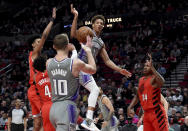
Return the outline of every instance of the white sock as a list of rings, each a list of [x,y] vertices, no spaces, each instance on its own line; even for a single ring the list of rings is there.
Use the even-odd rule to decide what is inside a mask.
[[[88,118],[92,120],[93,120],[93,111],[91,110],[87,110],[86,118]]]

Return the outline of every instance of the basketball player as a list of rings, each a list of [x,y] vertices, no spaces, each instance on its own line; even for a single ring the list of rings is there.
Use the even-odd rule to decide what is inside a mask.
[[[92,18],[92,26],[94,34],[92,41],[93,46],[92,47],[92,54],[96,62],[96,58],[99,53],[105,64],[109,67],[127,77],[131,77],[131,73],[126,70],[119,67],[112,61],[110,60],[106,50],[105,47],[105,45],[100,36],[100,35],[105,23],[105,20],[103,16],[101,15],[97,15]],[[90,75],[86,73],[80,72],[80,84],[86,88],[90,93],[88,99],[88,110],[86,114],[86,118],[81,125],[85,128],[89,130],[92,130],[93,126],[95,126],[93,123],[93,114],[96,104],[99,92],[99,89],[93,77],[93,76]],[[77,22],[78,17],[78,13],[76,9],[74,7],[73,9],[73,4],[71,4],[71,11],[73,15],[74,13],[74,17],[71,29],[71,37],[72,37],[76,38]],[[86,63],[87,63],[87,58],[86,54],[82,48],[77,56]]]
[[[164,107],[164,108],[166,112],[167,117],[168,119],[167,111],[168,113],[168,103],[162,94],[161,95],[161,102]],[[141,124],[143,120],[144,112],[142,112],[142,115],[139,120],[137,124],[137,126],[138,128]],[[131,114],[132,111],[130,109],[126,110],[129,112],[127,113],[128,115]],[[134,97],[137,99],[138,99],[138,97]],[[134,100],[135,100],[135,99],[134,98]],[[132,102],[133,102],[133,101],[132,100]],[[142,109],[141,108],[141,110],[142,110]]]
[[[100,92],[98,98],[98,105],[100,109],[101,112],[98,118],[95,119],[95,123],[97,123],[99,119],[104,119],[102,126],[102,127],[101,131],[118,131],[118,120],[114,114],[114,109],[112,104],[108,97],[102,93],[104,92],[102,90],[99,86],[100,90]]]
[[[49,23],[45,29],[42,35],[41,40],[39,36],[32,36],[28,41],[29,44],[32,45],[33,49],[30,53],[29,56],[29,60],[30,78],[29,82],[30,84],[30,88],[28,90],[28,98],[30,102],[32,113],[34,120],[34,127],[33,131],[39,131],[41,127],[41,123],[40,110],[41,107],[40,98],[37,94],[35,85],[34,84],[33,77],[34,75],[33,62],[39,55],[41,51],[47,37],[50,31],[54,21],[56,17],[56,8],[53,8],[52,18],[51,18]]]
[[[144,72],[144,76],[140,78],[139,83],[138,91],[138,95],[136,95],[131,103],[128,108],[128,112],[130,112],[130,111],[138,101],[139,98],[142,107],[144,111],[144,116],[143,121],[144,131],[168,131],[168,124],[167,115],[161,101],[161,89],[159,89],[163,86],[164,82],[164,79],[156,70],[153,66],[152,62],[152,58],[150,54],[148,54],[149,58],[149,60],[146,60],[144,67],[143,74]]]
[[[34,75],[34,79],[36,87],[38,91],[39,95],[41,99],[41,111],[43,123],[43,127],[44,131],[55,131],[55,129],[51,123],[49,119],[49,115],[50,109],[52,105],[51,98],[51,86],[46,69],[46,58],[43,56],[38,56],[34,61],[33,66],[36,71],[36,73]]]
[[[85,51],[87,54],[88,60],[88,64],[84,63],[84,62],[77,58],[72,59],[67,57],[70,49],[69,50],[70,45],[69,43],[68,36],[65,34],[60,34],[56,36],[55,37],[53,41],[53,47],[57,52],[56,56],[53,58],[48,60],[47,63],[47,69],[51,84],[52,90],[52,102],[53,102],[52,106],[50,110],[50,120],[53,125],[56,129],[56,131],[67,131],[71,130],[75,131],[76,126],[77,108],[75,101],[77,98],[79,89],[78,86],[79,86],[78,81],[79,71],[83,71],[90,74],[94,74],[96,71],[96,67],[94,59],[92,55],[91,50],[88,46],[91,45],[91,39],[88,35],[87,39],[87,43],[86,45],[82,45],[82,47]]]

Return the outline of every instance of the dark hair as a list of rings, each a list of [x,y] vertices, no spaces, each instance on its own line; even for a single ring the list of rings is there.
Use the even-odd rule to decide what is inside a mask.
[[[34,41],[38,38],[40,38],[40,35],[33,35],[29,37],[27,41],[27,42],[29,46],[30,51],[32,49],[32,45]]]
[[[53,45],[54,45],[56,49],[65,49],[69,42],[67,34],[63,34],[65,33],[57,35],[56,35],[53,41]]]
[[[40,35],[33,35],[29,37],[27,41],[28,44],[31,45],[32,45],[33,42],[38,38],[40,38]]]
[[[91,22],[93,25],[97,19],[101,19],[105,25],[105,19],[103,15],[96,15],[92,17]]]
[[[35,69],[40,72],[44,72],[46,69],[46,61],[47,59],[45,55],[41,55],[39,56],[34,60],[33,65],[34,69]]]

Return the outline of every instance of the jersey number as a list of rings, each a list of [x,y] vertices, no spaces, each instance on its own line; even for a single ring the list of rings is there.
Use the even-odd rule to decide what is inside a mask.
[[[147,94],[144,94],[142,95],[143,101],[147,101]]]
[[[50,93],[48,85],[46,85],[45,88],[45,96],[51,97],[51,93]]]
[[[67,80],[57,80],[53,79],[54,88],[56,96],[57,95],[63,95],[63,96],[67,95]]]

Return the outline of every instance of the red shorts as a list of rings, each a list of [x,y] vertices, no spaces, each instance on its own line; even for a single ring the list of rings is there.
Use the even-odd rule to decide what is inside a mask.
[[[144,111],[144,115],[143,122],[144,130],[142,131],[169,131],[168,126],[168,122],[166,113],[163,107],[159,105],[154,109],[148,110],[149,111]]]
[[[31,88],[28,89],[28,97],[31,107],[33,117],[36,117],[40,115],[41,105],[41,101],[39,95],[38,96],[34,85],[33,85],[29,87]]]
[[[46,102],[45,102],[42,107],[41,109],[42,113],[43,125],[44,131],[55,131],[55,129],[51,123],[49,117],[50,111],[51,105],[52,107],[52,102],[50,101]]]

